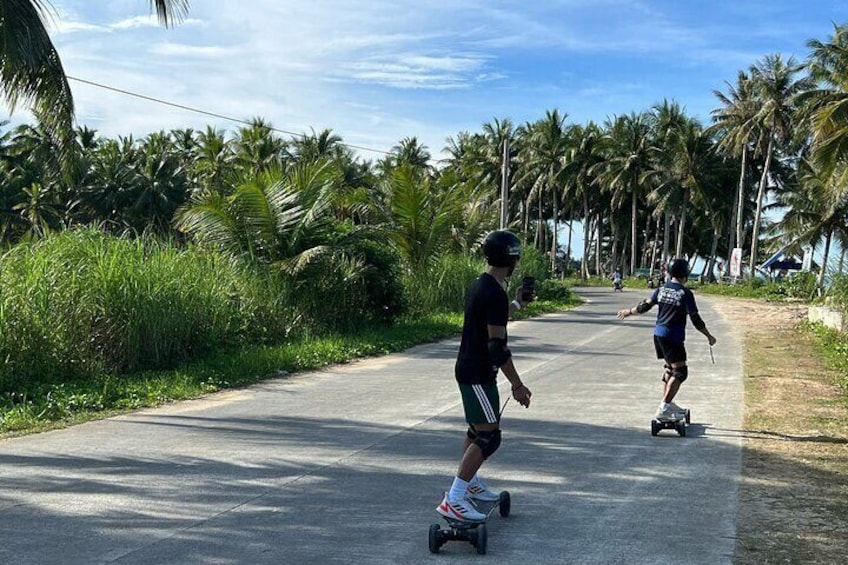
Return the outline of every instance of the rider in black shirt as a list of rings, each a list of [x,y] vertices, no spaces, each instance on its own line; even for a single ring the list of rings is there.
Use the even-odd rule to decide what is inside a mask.
[[[529,407],[531,392],[522,382],[513,364],[507,344],[506,326],[510,314],[532,300],[533,296],[525,296],[520,287],[517,291],[516,298],[511,304],[503,288],[504,280],[511,275],[521,254],[520,242],[514,234],[505,230],[496,230],[487,236],[482,248],[490,267],[470,286],[466,300],[462,338],[455,368],[455,376],[460,389],[466,420],[469,425],[465,440],[464,453],[452,486],[437,509],[438,513],[451,518],[469,521],[481,521],[486,517],[474,508],[469,499],[494,501],[498,499],[498,494],[490,489],[477,474],[482,463],[498,449],[501,441],[499,404],[500,400],[496,379],[499,368],[511,383],[513,396],[522,406]]]

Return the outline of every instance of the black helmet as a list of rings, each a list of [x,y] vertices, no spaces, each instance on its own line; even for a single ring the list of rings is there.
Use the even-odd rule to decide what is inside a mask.
[[[668,271],[671,277],[679,280],[684,278],[688,278],[689,274],[689,265],[687,260],[681,258],[677,258],[672,261],[668,267]]]
[[[521,244],[517,236],[507,230],[497,230],[489,233],[485,239],[482,247],[484,255],[489,265],[496,267],[512,267],[521,255]]]

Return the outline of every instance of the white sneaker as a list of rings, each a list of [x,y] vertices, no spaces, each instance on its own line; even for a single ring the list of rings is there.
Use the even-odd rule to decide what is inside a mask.
[[[664,410],[659,407],[654,417],[657,421],[671,421],[675,419],[674,412],[670,406]]]
[[[489,502],[494,502],[500,500],[500,494],[490,489],[486,483],[481,479],[479,478],[469,484],[467,491],[467,499]]]
[[[672,412],[676,414],[685,414],[686,410],[686,409],[679,406],[672,402],[670,404],[669,402],[669,407]]]
[[[454,520],[470,522],[480,522],[485,521],[486,515],[481,513],[475,509],[468,498],[464,497],[457,501],[449,501],[446,493],[441,504],[436,509],[437,513]]]

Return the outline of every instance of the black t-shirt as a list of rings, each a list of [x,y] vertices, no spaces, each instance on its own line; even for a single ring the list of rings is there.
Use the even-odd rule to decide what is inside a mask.
[[[489,335],[487,325],[493,325],[506,327],[509,315],[509,302],[506,292],[492,275],[485,273],[478,277],[469,288],[465,306],[463,332],[459,351],[455,367],[455,377],[460,384],[482,384],[494,381],[497,375],[497,368],[491,360],[488,351]]]

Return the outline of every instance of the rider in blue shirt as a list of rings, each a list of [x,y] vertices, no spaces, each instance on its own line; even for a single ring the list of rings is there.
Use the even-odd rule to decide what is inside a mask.
[[[665,361],[665,371],[663,377],[663,397],[655,417],[659,420],[670,420],[680,416],[682,409],[672,402],[682,383],[688,378],[687,357],[684,344],[687,316],[691,319],[696,329],[706,336],[711,347],[717,340],[708,330],[698,311],[694,296],[689,288],[684,287],[689,275],[688,262],[684,259],[674,259],[668,270],[671,280],[654,290],[650,298],[642,301],[633,308],[620,310],[616,315],[619,320],[635,314],[642,314],[658,304],[657,322],[654,331],[654,342],[657,358]]]

